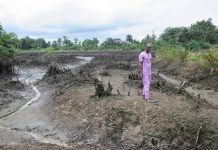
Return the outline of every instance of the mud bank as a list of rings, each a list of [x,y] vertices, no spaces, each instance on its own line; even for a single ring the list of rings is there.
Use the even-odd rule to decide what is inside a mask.
[[[57,80],[56,84],[63,81],[63,85],[68,87],[63,90],[59,90],[58,94],[54,96],[52,101],[49,115],[63,127],[69,130],[68,143],[76,148],[87,149],[118,149],[165,149],[169,150],[180,149],[195,149],[197,146],[200,150],[211,148],[217,148],[218,146],[215,140],[218,133],[217,127],[218,123],[217,121],[218,113],[216,109],[206,107],[202,105],[197,107],[184,95],[178,94],[176,90],[172,90],[170,94],[161,89],[152,86],[151,96],[159,102],[155,103],[149,103],[144,101],[139,86],[139,81],[135,82],[128,79],[128,75],[134,70],[127,68],[120,69],[119,63],[122,59],[107,57],[96,59],[83,70],[81,70],[81,76],[86,74],[91,75],[92,72],[101,72],[102,69],[110,74],[109,76],[102,74],[100,77],[105,85],[110,81],[113,88],[112,92],[112,96],[97,98],[93,97],[95,89],[93,84],[87,84],[81,80],[80,84],[72,84],[73,81],[66,82],[62,80]],[[160,80],[167,83],[175,85],[180,88],[182,82],[167,77],[161,74]],[[200,138],[196,141],[201,123],[204,129],[201,129]],[[105,68],[108,64],[112,63],[116,64],[110,68]],[[138,62],[132,62],[131,64],[132,68]],[[211,136],[214,137],[211,141]]]
[[[37,53],[22,53],[17,55],[16,58],[16,63],[20,65],[33,66],[45,66],[53,62],[60,63],[58,64],[76,63],[80,61],[80,59],[76,57],[77,56],[72,54],[66,53],[68,54],[62,53],[41,53],[35,52]]]
[[[217,149],[218,131],[218,110],[202,105],[197,107],[191,103],[189,98],[182,94],[178,94],[177,90],[181,87],[185,88],[181,82],[170,78],[164,75],[158,76],[156,79],[176,87],[172,89],[170,94],[152,84],[151,92],[151,96],[159,102],[153,103],[149,103],[145,101],[141,95],[142,89],[139,88],[140,79],[135,81],[129,79],[129,75],[139,67],[136,67],[137,62],[133,59],[129,61],[130,56],[120,55],[105,56],[98,57],[90,63],[76,69],[75,73],[57,75],[45,78],[42,81],[35,85],[41,94],[39,98],[18,113],[0,120],[3,126],[0,130],[1,139],[0,148],[7,149],[54,149],[114,149],[127,149],[170,150],[196,149],[200,150],[211,149]],[[93,79],[98,74],[104,85],[110,81],[112,88],[112,95],[98,98],[94,96],[95,92],[95,88],[93,84]],[[11,138],[15,136],[25,140]],[[167,90],[171,89],[163,85]],[[186,86],[193,86],[188,84]]]
[[[8,106],[12,111],[10,112],[7,111],[4,115],[3,113],[0,122],[1,126],[0,129],[1,139],[7,138],[8,134],[19,133],[17,134],[22,135],[26,138],[27,134],[27,141],[33,139],[33,140],[41,143],[45,143],[54,144],[62,147],[69,148],[66,143],[67,133],[47,116],[46,108],[49,103],[50,98],[51,94],[56,90],[50,86],[50,87],[46,84],[35,84],[42,79],[46,72],[46,68],[44,67],[39,68],[39,67],[24,67],[19,69],[19,75],[18,80],[24,84],[28,88],[23,89],[21,99],[25,98],[27,103],[18,104],[16,108]],[[61,66],[66,67],[69,69],[73,69],[91,61],[92,58],[87,58],[79,57],[79,62],[72,64],[65,64]],[[11,106],[15,104],[15,102],[11,102]],[[28,137],[32,137],[30,139]]]
[[[200,85],[191,83],[193,84],[188,83],[188,81],[184,80],[185,81],[181,81],[169,76],[165,75],[162,73],[158,73],[158,71],[156,71],[155,74],[155,76],[157,76],[163,80],[169,85],[173,86],[179,92],[184,92],[190,96],[197,99],[206,101],[206,103],[207,103],[213,107],[218,108],[218,92],[215,91],[217,90],[209,89],[205,88]]]
[[[110,69],[109,71],[111,76],[105,76],[101,78],[105,85],[109,80],[113,87],[112,96],[97,99],[93,98],[90,98],[95,92],[92,85],[88,85],[72,86],[67,89],[60,95],[53,99],[52,108],[50,111],[50,117],[57,121],[65,128],[69,130],[69,144],[74,144],[81,147],[82,149],[86,149],[90,146],[94,147],[97,146],[101,149],[166,149],[170,150],[179,149],[190,149],[195,146],[195,142],[198,130],[203,121],[204,126],[199,143],[203,144],[202,149],[209,146],[205,143],[210,140],[212,130],[216,136],[218,132],[215,128],[217,122],[212,125],[210,117],[213,113],[216,114],[214,119],[217,118],[217,112],[214,110],[202,108],[197,109],[200,113],[196,112],[194,106],[191,105],[185,96],[175,94],[171,95],[168,95],[157,90],[151,90],[152,97],[159,101],[156,103],[146,103],[140,95],[141,89],[138,88],[133,84],[126,85],[126,81],[129,71],[122,70]],[[118,88],[120,94],[116,93]],[[217,146],[213,141],[213,146]],[[128,91],[131,94],[128,96]]]

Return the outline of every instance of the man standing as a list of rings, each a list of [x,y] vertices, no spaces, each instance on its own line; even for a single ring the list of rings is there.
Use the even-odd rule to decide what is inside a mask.
[[[147,44],[147,45],[144,51],[139,54],[139,59],[140,71],[143,83],[143,96],[146,101],[150,101],[151,100],[150,97],[150,91],[151,75],[152,75],[151,68],[152,56],[151,52],[152,46],[151,44]]]

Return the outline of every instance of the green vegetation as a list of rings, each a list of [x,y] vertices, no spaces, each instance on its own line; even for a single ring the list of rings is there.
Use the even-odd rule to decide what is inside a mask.
[[[158,51],[157,56],[161,59],[168,63],[175,63],[173,62],[185,63],[187,61],[189,53],[190,53],[189,51],[184,49],[185,48],[180,48],[176,49],[171,47],[163,47],[159,50]]]
[[[158,40],[155,35],[147,35],[140,41],[136,40],[131,34],[127,34],[124,40],[118,38],[114,38],[108,37],[104,41],[100,43],[98,39],[94,37],[91,39],[85,39],[84,41],[80,41],[76,38],[72,40],[65,36],[61,37],[56,40],[52,41],[47,41],[43,38],[33,39],[35,38],[26,37],[18,39],[14,33],[10,36],[14,37],[15,47],[20,50],[25,51],[35,50],[39,51],[49,49],[53,49],[57,51],[85,51],[96,50],[94,51],[104,50],[108,51],[113,50],[123,50],[121,51],[130,50],[134,50],[139,51],[143,49],[147,43],[153,43],[156,49],[160,48],[160,45],[164,45],[167,43],[174,47],[178,47],[178,46],[182,47],[187,50],[195,51],[199,51],[207,49],[216,48],[218,47],[218,30],[217,26],[212,23],[212,19],[205,20],[199,21],[193,24],[189,27],[169,27],[161,34]]]
[[[202,57],[205,63],[203,64],[207,64],[204,66],[208,67],[208,68],[213,70],[214,72],[214,69],[218,69],[218,51],[216,50],[217,51],[213,50],[209,50],[209,51],[206,52],[208,53],[204,53],[203,52]]]
[[[50,42],[47,43],[43,38],[34,39],[27,36],[28,37],[22,38],[20,39],[17,44],[18,45],[17,48],[23,50],[38,49],[38,50],[49,47],[50,46]]]
[[[161,45],[163,45],[167,43],[175,47],[182,47],[187,50],[198,51],[208,49],[215,47],[218,47],[218,30],[217,26],[212,23],[212,19],[205,20],[199,21],[189,27],[169,27],[161,34],[158,40],[155,35],[147,35],[140,41],[136,40],[132,35],[128,34],[124,40],[118,38],[114,38],[108,37],[104,41],[100,43],[98,39],[94,37],[94,38],[90,39],[86,39],[83,41],[79,41],[76,37],[72,42],[68,37],[64,36],[57,39],[58,40],[50,41],[46,42],[43,38],[34,39],[29,37],[28,36],[20,39],[16,38],[16,48],[25,51],[34,50],[41,51],[39,50],[53,49],[59,51],[85,51],[96,50],[94,51],[104,50],[108,51],[113,50],[123,50],[121,51],[130,50],[134,50],[139,51],[143,49],[147,43],[153,43],[153,44],[157,50]]]
[[[191,25],[190,27],[180,27],[168,28],[161,34],[160,39],[164,41],[166,41],[172,44],[180,45],[186,48],[187,49],[195,51],[198,51],[202,49],[209,49],[214,45],[218,44],[218,28],[212,23],[212,19],[208,19],[207,21],[204,20]]]
[[[15,55],[14,47],[15,49],[18,40],[17,36],[13,33],[9,33],[5,32],[2,26],[0,24],[0,74],[8,73],[12,73],[13,71],[13,67],[12,63]]]
[[[0,55],[1,59],[0,63],[1,67],[0,69],[0,73],[5,72],[11,72],[11,65],[7,66],[6,64],[11,64],[15,53],[14,49],[21,51],[43,51],[47,54],[45,59],[51,55],[51,53],[58,51],[139,51],[143,50],[147,43],[152,43],[158,57],[168,63],[172,63],[177,62],[185,64],[186,63],[193,63],[198,64],[202,66],[208,66],[206,68],[217,68],[218,52],[218,27],[212,23],[212,19],[209,19],[196,22],[189,27],[168,27],[160,36],[157,40],[155,35],[147,35],[140,41],[136,40],[132,35],[128,34],[124,40],[117,38],[113,38],[109,37],[104,40],[101,44],[97,38],[87,39],[80,41],[76,38],[72,42],[68,37],[64,36],[53,41],[46,41],[42,38],[35,39],[28,37],[29,36],[19,39],[17,38],[16,34],[12,33],[6,33],[0,25]],[[9,68],[5,69],[2,68]]]
[[[161,34],[159,39],[153,43],[154,46],[157,51],[157,57],[165,63],[168,64],[181,63],[180,68],[188,67],[190,70],[194,69],[203,71],[208,73],[217,74],[218,72],[218,29],[212,22],[212,19],[208,19],[207,21],[204,20],[191,25],[190,27],[180,27],[168,28]]]

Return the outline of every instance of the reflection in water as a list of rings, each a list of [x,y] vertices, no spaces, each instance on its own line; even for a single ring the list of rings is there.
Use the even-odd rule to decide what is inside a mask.
[[[14,114],[18,113],[22,110],[24,109],[38,99],[41,95],[41,93],[34,84],[38,81],[41,80],[46,73],[46,70],[48,70],[44,67],[34,67],[22,68],[18,69],[17,66],[15,69],[17,70],[17,74],[19,74],[18,78],[21,83],[25,84],[30,85],[35,94],[33,98],[30,100],[15,113]],[[82,60],[77,64],[65,64],[61,66],[68,69],[73,69],[82,65],[90,62],[93,58],[94,57],[76,57]],[[29,91],[27,91],[20,93],[20,94],[25,97],[28,93],[27,92]]]
[[[85,61],[85,62],[89,62],[94,58],[92,57],[84,57],[79,56],[75,57]]]
[[[43,100],[41,93],[38,89],[38,88],[35,84],[37,81],[42,79],[46,72],[47,68],[45,67],[26,67],[24,68],[20,68],[18,71],[18,68],[15,68],[17,71],[19,81],[23,83],[23,84],[30,85],[26,88],[31,88],[31,91],[26,89],[24,90],[22,95],[28,95],[28,94],[33,92],[35,94],[31,95],[31,98],[27,96],[27,99],[31,99],[29,101],[18,110],[4,118],[3,119],[3,123],[0,122],[0,129],[2,129],[15,132],[21,132],[25,134],[31,135],[36,141],[44,143],[56,144],[57,145],[69,148],[73,148],[69,146],[68,147],[68,143],[65,143],[67,139],[67,131],[63,130],[60,129],[55,126],[58,126],[45,116],[43,111],[42,113],[41,111],[42,103],[39,105]],[[68,64],[64,65],[66,66],[70,69],[80,66],[91,61],[93,59],[90,57],[88,58],[82,57],[79,58],[82,59],[79,63],[75,64]],[[26,130],[27,127],[31,129],[35,129],[37,126],[37,132],[27,131]],[[38,100],[37,105],[30,105],[34,103],[33,102],[37,101]],[[49,91],[43,91],[43,94],[47,93]],[[46,135],[51,135],[51,137],[50,137]]]
[[[25,83],[27,82],[25,80],[29,79],[28,80],[28,84],[33,84],[42,79],[45,74],[46,74],[47,68],[43,67],[30,67],[22,68],[18,69],[18,67],[15,67],[16,73],[19,74],[18,78],[20,82]],[[69,69],[73,69],[82,65],[90,62],[93,58],[94,57],[82,57],[78,56],[77,58],[81,59],[81,61],[79,63],[75,64],[66,64],[60,65],[63,67]]]

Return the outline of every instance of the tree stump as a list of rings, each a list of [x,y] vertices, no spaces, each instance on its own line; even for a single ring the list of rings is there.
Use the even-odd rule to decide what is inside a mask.
[[[108,84],[108,88],[107,86],[106,91],[104,86],[102,82],[103,81],[98,80],[100,79],[95,78],[94,81],[95,91],[95,95],[97,98],[106,96],[110,96],[112,91],[112,85],[111,85],[109,80]]]

